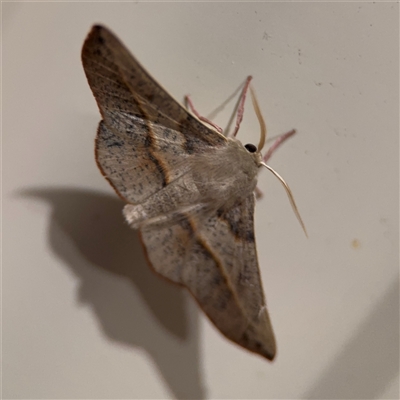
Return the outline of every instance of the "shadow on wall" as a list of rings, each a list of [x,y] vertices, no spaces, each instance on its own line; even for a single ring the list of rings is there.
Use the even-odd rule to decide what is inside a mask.
[[[24,191],[22,195],[41,199],[51,203],[53,210],[49,231],[49,240],[52,250],[60,257],[79,279],[78,300],[89,305],[95,314],[104,334],[110,339],[126,345],[143,348],[153,359],[174,397],[181,399],[201,399],[205,397],[200,370],[198,326],[198,311],[193,302],[187,301],[187,295],[183,289],[165,281],[152,272],[146,262],[138,234],[127,226],[122,217],[123,202],[116,197],[90,191],[59,188],[61,189],[33,189]],[[105,272],[121,277],[126,285],[121,291],[121,286],[110,282]],[[132,290],[141,297],[147,308],[137,301],[137,296],[132,295]],[[88,266],[87,261],[102,271]],[[149,315],[149,308],[154,316]],[[152,322],[155,318],[157,323]]]
[[[359,328],[334,361],[326,369],[317,380],[315,385],[301,398],[306,399],[377,399],[391,382],[398,376],[399,370],[399,282],[397,278],[386,292],[383,298],[379,301],[366,320]]]

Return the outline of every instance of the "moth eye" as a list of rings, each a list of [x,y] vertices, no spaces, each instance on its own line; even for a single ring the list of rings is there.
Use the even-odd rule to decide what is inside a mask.
[[[251,144],[247,144],[244,146],[250,153],[254,153],[257,152],[257,147],[255,145]]]

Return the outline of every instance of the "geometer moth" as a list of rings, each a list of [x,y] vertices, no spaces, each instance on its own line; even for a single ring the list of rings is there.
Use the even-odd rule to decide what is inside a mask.
[[[260,152],[265,139],[265,128],[258,149],[253,145],[244,146],[235,137],[228,137],[203,123],[172,98],[145,70],[114,35],[105,27],[94,25],[83,46],[82,59],[84,70],[102,117],[97,133],[95,151],[98,167],[120,197],[127,203],[122,212],[131,227],[138,229],[149,263],[158,274],[187,288],[213,323],[226,337],[247,349],[272,360],[276,352],[275,340],[265,301],[257,258],[254,230],[255,192],[259,167],[265,164]]]

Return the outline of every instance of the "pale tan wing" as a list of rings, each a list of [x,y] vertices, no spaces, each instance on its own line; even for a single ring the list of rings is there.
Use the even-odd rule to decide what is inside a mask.
[[[224,136],[208,128],[192,116],[159,85],[149,75],[124,46],[108,29],[101,26],[94,26],[88,36],[82,48],[82,61],[87,78],[103,118],[99,126],[96,142],[96,158],[99,166],[105,176],[120,195],[129,202],[136,204],[159,190],[186,171],[179,169],[186,163],[182,162],[192,154],[207,153],[211,147],[225,146],[226,140]]]
[[[212,216],[196,213],[189,213],[177,224],[160,229],[152,229],[151,226],[141,230],[142,239],[146,249],[148,258],[154,269],[163,276],[187,287],[216,327],[227,337],[238,344],[271,360],[274,358],[276,350],[275,339],[266,306],[258,264],[254,232],[254,195],[250,194],[247,198],[241,200],[228,210],[220,210]]]

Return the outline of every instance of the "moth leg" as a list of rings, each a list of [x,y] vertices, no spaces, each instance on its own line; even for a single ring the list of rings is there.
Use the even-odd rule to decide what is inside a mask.
[[[279,146],[296,133],[296,129],[292,129],[292,130],[279,136],[274,142],[263,157],[263,161],[266,163]]]
[[[217,125],[207,118],[200,115],[199,113],[194,106],[192,101],[189,95],[186,95],[185,98],[185,102],[187,103],[188,107],[198,119],[210,125],[215,128],[218,132],[222,134],[223,133],[223,129]]]
[[[242,121],[244,112],[244,104],[246,99],[246,95],[249,88],[250,83],[252,79],[252,76],[248,76],[247,78],[240,97],[237,112],[237,116],[235,128],[232,134],[229,134],[228,137],[236,137]]]

